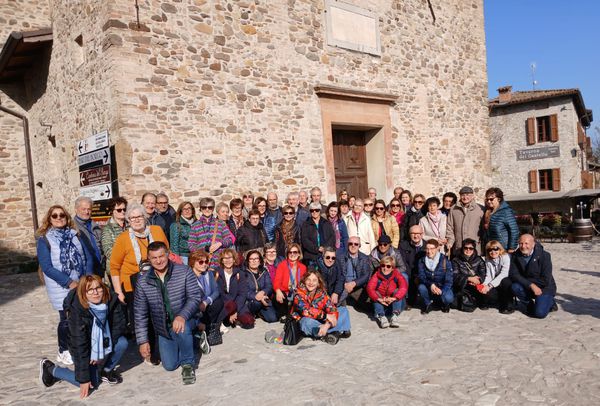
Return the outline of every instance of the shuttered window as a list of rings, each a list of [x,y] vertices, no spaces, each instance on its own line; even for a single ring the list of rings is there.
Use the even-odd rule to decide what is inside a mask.
[[[537,178],[537,172],[536,170],[532,170],[528,172],[528,177],[529,189],[530,193],[535,193],[538,191]]]
[[[531,117],[527,119],[526,126],[526,131],[527,145],[532,145],[536,143],[536,136],[535,129],[536,121],[534,117]]]
[[[538,188],[536,183],[536,189],[540,191],[561,191],[560,176],[560,168],[555,168],[553,169],[545,169],[537,171],[537,175],[539,187]],[[530,171],[529,176],[530,192],[532,189],[532,176],[535,176],[535,171]]]

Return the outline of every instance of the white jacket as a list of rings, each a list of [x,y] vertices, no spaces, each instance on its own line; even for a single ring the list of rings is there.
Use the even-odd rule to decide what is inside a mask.
[[[359,218],[358,225],[353,214],[348,217],[348,222],[347,224],[349,237],[359,236],[361,242],[360,251],[366,255],[370,255],[373,249],[378,245],[374,235],[371,223],[371,219],[363,212]]]

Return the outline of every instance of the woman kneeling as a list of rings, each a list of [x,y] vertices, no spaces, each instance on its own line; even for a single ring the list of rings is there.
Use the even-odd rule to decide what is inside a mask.
[[[99,385],[100,377],[104,383],[117,384],[122,382],[122,378],[114,369],[127,349],[128,343],[124,335],[126,327],[125,313],[120,302],[116,296],[111,297],[108,288],[97,275],[85,275],[80,280],[77,288],[70,291],[64,302],[64,307],[69,325],[70,336],[69,347],[75,367],[74,371],[67,368],[59,367],[47,359],[42,359],[40,363],[40,380],[48,388],[61,379],[80,387],[80,397],[84,398],[88,396],[90,389],[96,389]],[[98,365],[103,361],[103,367],[98,376]]]
[[[337,308],[332,304],[331,300],[326,291],[325,284],[319,272],[310,268],[302,278],[299,286],[294,296],[292,315],[295,319],[299,320],[300,328],[305,335],[310,337],[319,338],[328,343],[334,345],[338,343],[340,337],[344,338],[350,336],[350,324],[349,315],[346,307],[341,307]]]

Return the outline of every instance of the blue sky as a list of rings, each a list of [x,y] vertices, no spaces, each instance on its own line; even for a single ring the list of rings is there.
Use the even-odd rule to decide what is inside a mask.
[[[506,85],[512,85],[514,90],[532,90],[531,63],[536,63],[535,79],[538,83],[535,89],[580,88],[587,109],[593,109],[594,120],[587,134],[592,136],[594,127],[600,127],[600,26],[600,0],[484,0],[489,90],[489,98],[497,97],[497,88]]]

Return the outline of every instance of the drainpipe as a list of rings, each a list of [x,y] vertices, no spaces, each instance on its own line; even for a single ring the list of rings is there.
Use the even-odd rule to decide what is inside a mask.
[[[22,120],[23,124],[24,139],[25,147],[26,159],[28,178],[29,190],[31,205],[31,210],[34,232],[39,228],[37,213],[34,179],[29,132],[29,127],[27,118],[23,115],[3,106],[0,103],[0,110]]]

